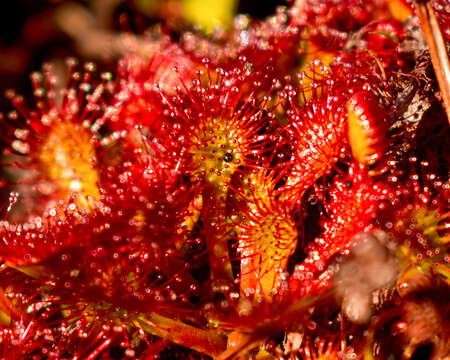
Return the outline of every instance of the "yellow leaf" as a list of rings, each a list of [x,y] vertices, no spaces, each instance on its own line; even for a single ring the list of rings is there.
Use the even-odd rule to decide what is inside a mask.
[[[202,29],[209,32],[216,27],[228,28],[232,24],[236,9],[237,4],[237,0],[218,0],[214,1],[206,0],[183,0],[183,15],[186,20],[197,25]]]

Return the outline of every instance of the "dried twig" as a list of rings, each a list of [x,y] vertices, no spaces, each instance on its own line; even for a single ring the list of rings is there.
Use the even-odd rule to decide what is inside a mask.
[[[436,16],[432,7],[431,1],[424,0],[415,2],[416,13],[421,23],[430,52],[432,62],[441,92],[444,105],[449,123],[450,123],[450,62],[447,51],[446,45],[441,32],[439,26]]]

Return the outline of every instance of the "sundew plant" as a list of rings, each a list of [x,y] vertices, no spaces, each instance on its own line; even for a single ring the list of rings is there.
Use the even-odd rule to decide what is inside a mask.
[[[0,222],[0,359],[24,359],[104,360],[108,359],[327,360],[349,359],[384,360],[450,359],[449,159],[450,87],[450,6],[445,0],[395,1],[375,0],[295,0],[277,8],[271,16],[255,19],[236,12],[237,1],[199,1],[139,2],[144,9],[158,7],[159,21],[146,27],[124,25],[119,32],[109,33],[94,26],[72,27],[76,6],[57,13],[83,48],[110,60],[107,72],[95,63],[68,58],[65,64],[49,62],[31,76],[28,96],[9,89],[5,94],[11,105],[0,114],[2,153],[1,193],[6,194]],[[120,14],[120,18],[133,23],[133,14]]]

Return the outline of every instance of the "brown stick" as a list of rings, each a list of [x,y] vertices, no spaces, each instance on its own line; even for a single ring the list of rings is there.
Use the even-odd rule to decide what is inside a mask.
[[[441,92],[441,94],[449,123],[450,123],[450,63],[445,42],[441,33],[438,22],[430,1],[416,1],[415,6],[417,15],[421,23],[422,27],[430,52],[431,59]]]

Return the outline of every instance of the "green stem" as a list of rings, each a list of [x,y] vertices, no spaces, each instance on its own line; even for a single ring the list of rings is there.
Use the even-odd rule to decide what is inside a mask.
[[[204,205],[203,214],[205,226],[205,238],[209,256],[211,273],[211,279],[225,279],[233,282],[233,276],[226,233],[226,216],[225,212],[226,196],[226,188],[208,187],[203,191],[203,197]]]

